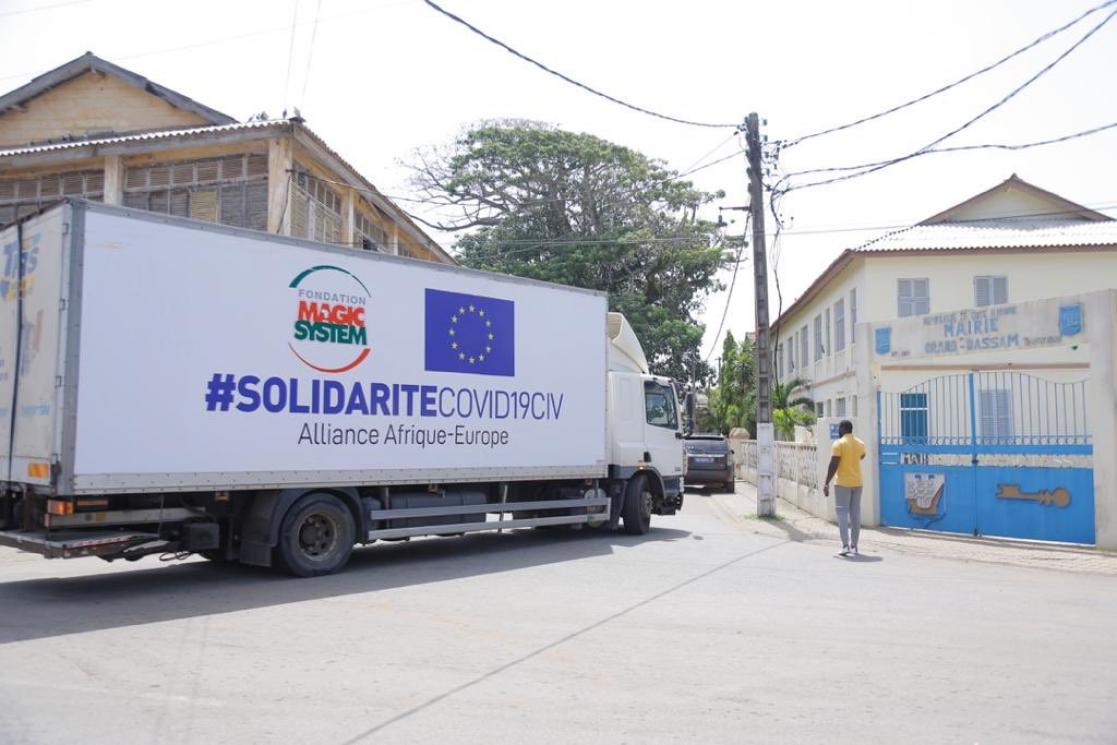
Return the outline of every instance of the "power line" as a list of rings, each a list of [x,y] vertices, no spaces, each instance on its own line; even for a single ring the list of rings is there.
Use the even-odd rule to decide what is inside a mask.
[[[690,126],[709,128],[737,128],[737,124],[701,122],[683,119],[663,114],[632,104],[591,87],[555,70],[486,33],[462,18],[443,8],[431,0],[424,0],[427,6],[468,29],[472,32],[524,61],[565,82],[604,99],[634,111],[660,119]]]
[[[1025,143],[989,143],[935,148],[919,153],[912,157],[920,157],[925,155],[961,152],[990,149],[1011,151],[1027,149],[1061,143],[1097,134],[1117,127],[1117,121],[1061,136]],[[800,170],[789,174],[784,178],[803,175],[852,171],[889,164],[892,160],[887,160],[851,166],[832,167]]]
[[[62,2],[49,5],[42,5],[21,9],[0,12],[0,17],[4,17],[24,14],[48,10],[92,2],[94,0],[70,0],[67,2]]]
[[[1005,104],[1055,67],[1107,24],[1117,14],[1115,10],[1058,56],[1025,81],[999,100],[975,116],[914,152],[884,161],[858,172],[812,182],[796,186],[789,186],[781,190],[783,193],[818,186],[855,179],[923,155],[942,142],[963,131]],[[785,181],[796,174],[790,174],[784,178]]]
[[[739,135],[739,131],[735,131],[713,148],[698,158],[682,171],[687,172],[696,167]]]
[[[713,353],[716,349],[728,314],[734,289],[739,267],[743,262],[741,257],[744,249],[747,244],[747,240],[743,240],[738,248],[737,254],[735,258],[733,272],[722,316],[716,333],[710,349],[702,362],[708,362]],[[747,215],[743,232],[747,237],[749,224],[749,218]]]
[[[276,27],[264,28],[240,34],[218,37],[203,41],[174,47],[163,47],[143,52],[112,56],[114,63],[150,57],[155,57],[228,43],[261,36],[266,36],[289,31],[290,25]],[[322,17],[321,24],[327,24],[342,19],[411,4],[411,0],[402,0],[398,2],[391,2],[375,5],[368,5],[356,11]],[[21,73],[0,75],[0,80],[34,77],[50,71],[41,69]],[[309,25],[305,21],[297,26]],[[92,2],[95,0],[80,0],[84,2]]]
[[[293,14],[290,29],[290,35],[288,56],[284,90],[283,95],[283,104],[286,104],[290,89],[290,82],[294,53],[296,24],[298,13],[299,0],[294,0],[293,5]]]
[[[305,106],[305,97],[308,84],[319,21],[322,0],[317,0],[312,32],[310,42],[308,53],[306,69],[304,76],[302,91],[300,98],[300,104]]]
[[[997,68],[1053,37],[1074,26],[1087,17],[1108,6],[1114,4],[1117,0],[1106,0],[1106,1],[1086,11],[1067,23],[1045,33],[1028,44],[1019,48],[989,65],[966,75],[959,79],[930,92],[878,113],[840,125],[794,138],[783,143],[784,148],[792,147],[807,140],[844,130],[888,116],[950,90]]]

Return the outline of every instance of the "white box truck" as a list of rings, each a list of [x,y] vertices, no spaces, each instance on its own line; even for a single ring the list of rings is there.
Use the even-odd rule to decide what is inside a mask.
[[[478,531],[565,525],[646,533],[652,514],[673,514],[682,504],[684,456],[678,401],[670,380],[652,375],[633,331],[600,293],[73,200],[26,218],[0,232],[4,264],[0,296],[0,544],[53,557],[139,558],[145,555],[199,553],[211,559],[280,567],[301,577],[328,573],[343,567],[355,544]]]

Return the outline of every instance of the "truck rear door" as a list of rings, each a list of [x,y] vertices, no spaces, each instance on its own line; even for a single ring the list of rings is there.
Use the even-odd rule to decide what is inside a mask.
[[[63,342],[64,274],[68,265],[64,242],[70,208],[66,205],[5,229],[0,236],[0,400],[0,480],[46,486],[52,484],[52,464],[60,453],[59,416],[61,372],[59,364]]]

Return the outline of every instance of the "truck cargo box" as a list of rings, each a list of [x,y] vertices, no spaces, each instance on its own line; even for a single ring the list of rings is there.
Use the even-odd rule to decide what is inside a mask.
[[[0,283],[0,478],[48,495],[360,484],[393,484],[602,477],[606,472],[606,298],[600,293],[72,200],[2,232],[5,271]]]

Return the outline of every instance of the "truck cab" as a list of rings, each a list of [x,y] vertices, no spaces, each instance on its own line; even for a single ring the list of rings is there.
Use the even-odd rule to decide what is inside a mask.
[[[633,481],[635,476],[642,476],[643,485],[650,490],[650,512],[656,514],[674,514],[682,504],[685,456],[680,407],[672,380],[651,374],[642,347],[627,320],[620,313],[608,313],[607,334],[609,339],[607,417],[609,432],[610,478],[615,482]]]

